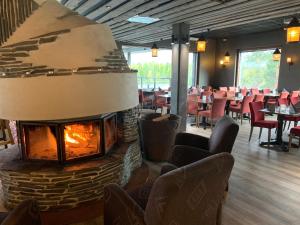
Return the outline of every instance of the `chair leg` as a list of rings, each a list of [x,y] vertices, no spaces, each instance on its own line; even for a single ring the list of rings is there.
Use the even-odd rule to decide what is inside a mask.
[[[249,139],[249,143],[250,141],[252,136],[253,130],[253,126],[251,126],[250,134]]]
[[[291,121],[289,121],[288,127],[288,131],[289,130],[291,123]]]
[[[260,128],[259,137],[259,141],[261,139],[262,129],[263,128]]]
[[[248,117],[249,125],[251,121],[251,116],[249,112]]]
[[[241,120],[241,126],[243,123],[243,113],[240,114],[241,118],[240,117]]]
[[[289,138],[288,151],[290,149],[292,144],[293,134],[290,134]]]
[[[268,129],[268,149],[270,147],[271,133],[271,129]]]

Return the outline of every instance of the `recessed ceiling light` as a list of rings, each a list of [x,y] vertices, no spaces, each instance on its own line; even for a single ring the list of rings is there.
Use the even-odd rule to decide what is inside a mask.
[[[109,5],[106,6],[107,9],[111,9],[111,6]]]
[[[150,24],[161,20],[158,18],[146,17],[135,15],[137,16],[134,16],[128,19],[129,22],[135,23]]]

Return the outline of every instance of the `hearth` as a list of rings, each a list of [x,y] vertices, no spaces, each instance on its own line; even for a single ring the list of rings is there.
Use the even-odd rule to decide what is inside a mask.
[[[115,113],[94,117],[89,117],[78,119],[61,120],[51,121],[19,121],[17,122],[21,148],[22,150],[22,158],[25,160],[37,160],[56,161],[62,164],[69,162],[90,158],[94,158],[102,156],[109,152],[117,142],[117,114]]]

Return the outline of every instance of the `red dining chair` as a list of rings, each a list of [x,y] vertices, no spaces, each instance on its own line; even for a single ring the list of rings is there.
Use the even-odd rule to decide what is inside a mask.
[[[241,123],[242,125],[243,117],[246,113],[247,114],[250,122],[250,110],[249,103],[253,101],[254,97],[252,96],[245,96],[242,102],[236,106],[230,106],[228,110],[232,112],[232,118],[235,111],[236,115],[236,119],[237,118],[239,114],[241,118]]]
[[[221,91],[223,91],[227,92],[227,87],[219,87],[220,92]]]
[[[300,126],[295,126],[297,127],[293,127],[290,131],[289,139],[289,143],[288,147],[290,150],[292,143],[292,139],[298,137],[299,142],[298,147],[300,146]]]
[[[243,96],[246,96],[248,91],[248,89],[246,88],[242,88],[240,91]]]
[[[270,94],[271,93],[271,89],[269,88],[264,88],[263,91],[264,96],[266,94]]]
[[[251,121],[251,127],[249,141],[250,142],[252,136],[253,130],[254,127],[258,127],[260,128],[259,139],[261,138],[262,128],[267,128],[268,130],[268,148],[270,144],[271,133],[271,129],[279,127],[278,126],[278,121],[266,120],[265,119],[265,114],[262,112],[259,111],[264,108],[264,103],[262,102],[252,102],[250,103]]]
[[[139,98],[139,102],[141,109],[143,109],[144,105],[151,105],[151,109],[153,106],[153,99],[152,99],[149,97],[144,96],[144,93],[142,89],[140,89],[138,90]]]
[[[286,91],[282,91],[279,98],[288,98],[289,94],[290,93]]]
[[[160,108],[161,109],[164,107],[168,107],[168,105],[167,98],[164,97],[160,97],[160,95],[164,95],[166,93],[163,91],[155,91],[154,94],[154,103],[155,111]]]
[[[290,98],[290,102],[292,105],[296,105],[299,101],[300,103],[300,97],[298,96],[296,97],[292,97]]]
[[[262,94],[258,94],[257,96],[256,94],[254,101],[257,102],[264,102],[264,95]]]
[[[224,116],[225,112],[226,98],[217,98],[213,100],[212,106],[210,110],[200,111],[198,113],[198,121],[200,121],[200,117],[205,117],[205,118],[210,120],[211,129],[213,127],[213,123],[217,121],[219,119]],[[199,128],[199,123],[198,126]]]
[[[187,98],[187,112],[188,116],[195,116],[196,124],[198,124],[198,120],[197,122],[198,117],[197,115],[199,108],[197,99],[197,95],[188,95]]]
[[[293,97],[299,97],[300,91],[292,91],[291,95],[291,99]]]
[[[226,91],[222,91],[221,90],[214,92],[213,95],[214,98],[222,98],[226,97]]]
[[[260,94],[259,90],[257,89],[259,88],[251,88],[251,95],[255,96],[256,95]]]
[[[212,91],[204,91],[201,93],[201,97],[206,96],[206,97],[210,97],[212,95]]]
[[[278,102],[279,107],[280,105],[284,105],[288,106],[289,104],[289,102],[287,98],[280,98],[279,97]]]
[[[192,87],[190,90],[190,93],[188,94],[197,95],[198,93],[198,89],[196,87]]]
[[[227,90],[226,95],[228,98],[235,97],[235,92],[233,91],[228,91]]]
[[[284,131],[286,127],[286,123],[289,122],[288,126],[288,130],[290,128],[291,122],[294,122],[294,127],[296,127],[297,126],[299,121],[300,121],[300,116],[290,116],[286,115],[288,116],[284,116],[284,125],[283,129]],[[300,101],[300,97],[291,97],[290,99],[290,103],[292,106],[298,104]]]
[[[229,91],[234,92],[235,94],[236,90],[236,87],[229,87]]]

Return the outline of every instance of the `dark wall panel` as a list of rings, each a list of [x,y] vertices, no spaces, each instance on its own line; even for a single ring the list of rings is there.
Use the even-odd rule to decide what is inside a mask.
[[[257,34],[245,35],[228,39],[228,41],[217,40],[216,51],[216,57],[215,72],[213,76],[211,76],[210,82],[213,86],[217,87],[222,86],[230,86],[234,85],[236,72],[236,63],[238,52],[238,50],[247,50],[263,48],[271,48],[280,47],[282,50],[282,54],[280,66],[279,83],[279,90],[285,88],[289,90],[300,89],[300,44],[285,44],[285,32],[282,30],[278,30],[276,31],[266,32]],[[231,56],[231,63],[224,68],[220,66],[219,61],[223,58],[226,51],[230,51],[229,52]],[[287,55],[293,58],[294,64],[290,68],[286,62]]]

